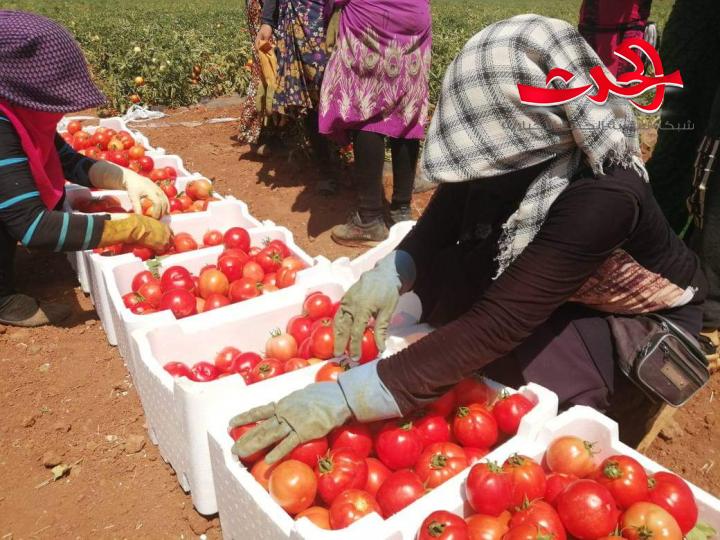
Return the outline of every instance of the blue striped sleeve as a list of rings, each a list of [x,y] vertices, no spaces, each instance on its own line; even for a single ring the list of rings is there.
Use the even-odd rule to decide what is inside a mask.
[[[24,246],[28,246],[32,239],[34,233],[38,225],[45,213],[45,211],[41,211],[27,230],[21,241]]]
[[[94,225],[94,221],[95,221],[92,217],[88,216],[87,221],[86,230],[84,240],[82,247],[82,250],[88,250],[89,246],[92,236]]]
[[[13,197],[2,203],[0,203],[0,210],[3,210],[25,200],[36,197],[39,197],[39,191],[32,191]]]
[[[28,161],[28,157],[12,157],[10,158],[0,159],[0,167],[12,165],[20,163],[23,163]]]
[[[69,217],[70,217],[69,213],[63,213],[62,218],[62,225],[56,248],[55,247],[55,252],[61,251],[64,245],[67,234],[69,222]]]

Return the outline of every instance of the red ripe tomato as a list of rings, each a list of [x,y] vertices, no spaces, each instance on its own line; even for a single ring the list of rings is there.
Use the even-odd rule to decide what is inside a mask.
[[[242,354],[240,350],[231,346],[227,346],[220,350],[215,357],[214,363],[219,370],[224,373],[229,372],[236,358]]]
[[[154,182],[158,183],[164,180],[168,179],[167,173],[162,169],[152,169],[149,174],[149,178]]]
[[[215,365],[204,361],[195,363],[190,371],[191,373],[190,379],[196,382],[208,382],[217,379],[220,374],[220,372]]]
[[[374,497],[370,494],[364,491],[356,489],[349,489],[340,494],[333,502],[329,510],[330,516],[330,525],[333,530],[344,529],[361,518],[373,512],[380,514],[381,512],[380,507]]]
[[[244,260],[240,257],[227,255],[228,256],[222,256],[218,259],[217,266],[220,271],[223,272],[231,283],[243,278],[243,268],[245,264]]]
[[[256,282],[261,282],[264,280],[265,274],[260,265],[252,261],[248,261],[245,265],[243,269],[243,276],[252,280]]]
[[[470,465],[473,465],[479,462],[489,453],[489,449],[483,449],[472,447],[463,447]]]
[[[413,422],[421,439],[424,447],[440,442],[447,442],[451,440],[451,436],[450,425],[444,417],[436,414],[428,414]]]
[[[497,517],[479,514],[475,514],[467,518],[467,522],[469,535],[469,540],[501,540],[508,531],[508,524],[510,517],[510,513],[506,511]]]
[[[229,369],[231,373],[236,373],[241,374],[246,372],[249,373],[258,364],[263,360],[261,356],[255,353],[249,352],[245,352],[234,358],[232,364]]]
[[[169,209],[171,214],[176,214],[181,213],[183,212],[183,208],[181,202],[176,198],[169,198]]]
[[[183,212],[188,212],[193,210],[191,210],[193,203],[192,199],[184,192],[179,194],[176,198],[180,203],[182,207]]]
[[[145,148],[139,145],[134,145],[128,149],[128,153],[131,160],[138,160],[145,155]]]
[[[322,325],[312,331],[311,338],[311,344],[310,348],[313,357],[325,360],[334,357],[334,329],[331,323],[328,325]]]
[[[145,155],[138,159],[142,172],[148,173],[152,171],[154,167],[154,160],[149,156]]]
[[[203,239],[203,244],[206,246],[214,246],[219,245],[223,243],[223,236],[221,232],[217,230],[209,230],[204,234]]]
[[[611,534],[617,524],[619,513],[614,500],[607,488],[592,480],[580,479],[569,486],[558,497],[556,503],[557,511],[567,532],[579,540],[592,540]]]
[[[456,444],[448,442],[440,442],[432,444],[426,448],[420,456],[414,468],[416,473],[427,487],[432,489],[438,486],[467,468],[469,464],[464,450]]]
[[[195,240],[187,233],[177,233],[173,238],[173,245],[177,253],[180,253],[197,250],[198,246]]]
[[[303,306],[303,313],[313,321],[321,318],[330,317],[333,305],[332,300],[327,295],[317,292],[309,295],[305,300]]]
[[[289,372],[301,369],[310,365],[310,363],[305,359],[296,357],[290,359],[283,364],[284,372]]]
[[[190,292],[194,290],[195,286],[191,275],[186,268],[179,266],[172,266],[163,273],[161,280],[161,287],[165,293],[174,289],[183,289]]]
[[[378,357],[379,351],[376,344],[374,330],[371,328],[366,328],[363,334],[361,342],[361,354],[359,360],[359,364],[364,364]]]
[[[122,299],[125,307],[130,308],[135,306],[143,302],[144,298],[139,294],[134,292],[130,292],[122,296]]]
[[[468,526],[464,520],[455,514],[445,511],[436,511],[428,515],[421,525],[416,540],[469,540],[469,535]]]
[[[191,373],[190,369],[186,364],[179,362],[168,362],[163,367],[168,373],[174,377],[179,377],[183,376],[191,379]]]
[[[416,473],[408,469],[403,469],[392,473],[379,488],[376,497],[384,518],[388,518],[401,510],[425,494],[426,489],[422,482]]]
[[[371,454],[373,445],[372,435],[367,425],[355,422],[333,429],[328,436],[330,445],[333,450],[341,448],[348,448],[352,450],[360,457],[367,457]]]
[[[675,518],[682,532],[686,534],[694,528],[698,519],[698,508],[693,494],[687,483],[680,477],[668,472],[660,471],[649,477],[648,481],[649,495],[648,500],[653,503],[663,508]]]
[[[254,479],[267,491],[269,490],[269,479],[272,473],[275,469],[283,461],[279,461],[269,465],[264,458],[256,462],[252,467],[250,472]]]
[[[443,417],[448,417],[455,409],[456,397],[454,388],[443,395],[427,407],[428,412],[439,415]]]
[[[271,249],[265,248],[255,255],[254,259],[259,265],[265,273],[276,273],[280,268],[282,258],[279,252]]]
[[[515,454],[508,458],[503,465],[503,469],[511,475],[513,485],[511,503],[509,509],[522,506],[524,500],[533,501],[544,496],[546,489],[546,480],[545,473],[540,465],[529,457]]]
[[[338,363],[334,362],[328,362],[320,368],[316,374],[315,378],[315,382],[336,382],[340,374],[346,371],[346,367],[343,366]]]
[[[230,300],[226,296],[219,294],[215,293],[211,293],[205,298],[204,307],[204,312],[216,309],[227,306],[231,304]]]
[[[317,481],[312,468],[297,460],[287,460],[279,464],[270,475],[268,485],[268,491],[275,502],[292,515],[296,514],[310,507],[315,499],[317,487]]]
[[[277,287],[280,289],[286,288],[291,286],[295,283],[297,270],[293,269],[285,268],[281,268],[277,271],[276,278]]]
[[[154,307],[158,307],[162,299],[163,293],[161,285],[159,281],[153,278],[152,280],[145,283],[138,289],[137,293],[150,305]]]
[[[456,399],[456,406],[460,406],[472,404],[485,404],[489,403],[493,394],[492,390],[482,381],[471,377],[460,381],[454,388]]]
[[[373,496],[377,495],[377,491],[391,473],[391,472],[382,462],[375,458],[366,457],[365,459],[368,469],[367,481],[364,489]]]
[[[312,341],[309,337],[303,341],[298,348],[297,356],[301,358],[308,359],[312,358],[311,344],[312,346]]]
[[[331,530],[329,510],[319,506],[313,506],[296,515],[295,519],[298,520],[302,518],[306,518],[319,528],[326,530]]]
[[[174,316],[179,319],[192,315],[196,312],[196,306],[195,295],[184,289],[173,289],[163,294],[158,307],[162,310],[170,309]]]
[[[250,237],[248,231],[241,227],[233,227],[228,229],[223,236],[223,241],[226,248],[238,248],[246,253],[250,248]]]
[[[283,258],[281,264],[281,269],[284,269],[298,271],[303,269],[307,267],[304,261],[303,261],[298,257],[292,255]]]
[[[490,412],[483,405],[477,404],[472,404],[465,406],[460,406],[457,411],[453,423],[453,433],[461,445],[482,448],[489,448],[496,443],[499,435],[496,421]]]
[[[386,423],[378,434],[375,441],[375,449],[378,457],[390,470],[395,470],[413,467],[417,462],[423,450],[423,440],[411,421],[400,420]]]
[[[579,478],[575,477],[577,476],[560,473],[552,473],[546,476],[546,489],[543,499],[552,505],[555,505],[557,497],[559,496],[561,492]]]
[[[107,150],[107,148],[110,138],[106,133],[97,131],[90,137],[90,143],[95,146],[100,150]]]
[[[592,443],[573,436],[562,436],[552,441],[548,448],[545,457],[545,461],[550,471],[568,474],[583,478],[590,476],[596,471],[596,465],[594,458],[595,451]]]
[[[341,448],[336,450],[332,450],[325,456],[316,462],[315,471],[318,481],[318,493],[320,497],[329,506],[339,494],[347,489],[363,489],[367,481],[368,468],[364,458],[357,456],[351,449]]]
[[[153,313],[157,311],[154,307],[147,303],[143,302],[130,308],[131,312],[136,315],[147,315]]]
[[[291,252],[287,246],[282,240],[276,239],[277,240],[272,240],[264,247],[271,249],[280,253],[281,257],[285,258],[291,255]]]
[[[168,177],[173,179],[177,178],[178,174],[177,170],[171,166],[167,166],[163,168]]]
[[[143,261],[146,261],[154,256],[155,254],[152,249],[148,248],[149,247],[134,245],[129,246],[130,250],[134,256],[139,258]]]
[[[232,428],[229,433],[234,442],[236,441],[242,436],[249,431],[256,427],[259,423],[251,423],[245,425]],[[244,458],[239,458],[242,463],[247,467],[251,466],[264,458],[268,451],[268,449],[262,449]]]
[[[623,536],[628,540],[682,540],[683,534],[677,522],[668,511],[657,505],[647,502],[638,502],[629,507],[621,517],[621,528]]]
[[[302,344],[306,339],[310,337],[312,320],[308,317],[302,316],[295,316],[287,323],[286,331],[293,336],[298,344]]]
[[[465,489],[468,502],[475,512],[492,516],[498,516],[509,507],[512,501],[512,477],[494,462],[474,464],[466,481]]]
[[[280,332],[280,330],[275,330],[266,343],[265,348],[265,352],[267,357],[275,358],[281,361],[286,361],[294,357],[297,352],[297,343],[292,335]]]
[[[328,443],[327,438],[321,437],[300,444],[293,449],[288,456],[289,459],[294,459],[302,462],[313,468],[317,466],[318,462],[328,450]],[[320,488],[320,482],[318,486]]]
[[[530,524],[538,527],[554,540],[566,540],[566,536],[565,529],[559,516],[555,509],[549,504],[543,500],[527,499],[517,510],[509,522],[509,527],[512,529],[521,525]]]
[[[273,289],[277,290],[277,277],[275,273],[268,273],[270,274],[265,274],[262,281],[263,285],[263,290],[266,291],[269,289]]]
[[[260,295],[260,289],[257,283],[250,279],[246,278],[241,278],[230,283],[228,294],[229,297],[232,302],[239,302],[254,298]]]
[[[227,276],[219,270],[215,269],[207,269],[202,272],[199,277],[199,282],[198,291],[201,297],[207,299],[211,294],[226,295],[230,286]]]
[[[523,523],[525,524],[510,528],[507,533],[503,536],[503,540],[540,540],[553,539],[552,534],[541,527],[530,523]]]
[[[501,432],[508,435],[513,435],[517,433],[521,419],[535,406],[530,400],[521,394],[518,393],[504,396],[496,402],[492,410],[493,415]]]
[[[145,270],[140,272],[134,276],[131,285],[131,290],[136,293],[142,285],[152,280],[156,279],[150,271]]]
[[[122,151],[115,151],[110,153],[110,161],[122,167],[129,167],[129,160],[126,152]],[[111,141],[108,146],[113,142]]]
[[[72,135],[82,130],[82,124],[81,122],[77,120],[73,120],[68,123],[67,128],[67,132]]]
[[[608,488],[620,509],[625,509],[637,502],[648,500],[648,478],[643,466],[636,460],[628,456],[620,455],[615,455],[609,457],[602,462],[595,476],[596,481]]]
[[[276,359],[269,358],[263,360],[253,367],[250,373],[250,379],[251,383],[255,383],[281,375],[284,372],[282,363]]]
[[[201,179],[189,181],[186,187],[186,194],[194,200],[209,200],[212,196],[212,185],[210,181],[205,178]]]
[[[160,181],[159,186],[168,198],[170,200],[174,199],[179,194],[173,182],[169,180],[165,180],[161,182]]]

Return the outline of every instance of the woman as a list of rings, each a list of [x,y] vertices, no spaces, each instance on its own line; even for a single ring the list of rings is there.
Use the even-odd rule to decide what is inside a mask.
[[[60,322],[70,314],[66,305],[42,303],[15,290],[13,282],[14,254],[18,240],[27,247],[60,251],[84,250],[124,242],[137,243],[159,249],[169,244],[170,232],[167,226],[153,219],[138,215],[116,214],[112,216],[71,214],[61,211],[65,179],[81,185],[106,189],[126,189],[135,209],[141,209],[140,198],[147,197],[153,204],[153,215],[158,218],[168,210],[168,200],[155,184],[131,171],[106,162],[96,162],[73,151],[55,131],[63,114],[101,105],[106,100],[92,82],[81,50],[70,34],[62,27],[50,20],[34,14],[0,10],[0,323],[19,326],[36,326]]]
[[[514,387],[533,380],[557,393],[562,407],[580,403],[613,413],[619,403],[636,404],[643,393],[628,389],[629,381],[616,370],[614,331],[650,312],[660,312],[694,336],[700,329],[705,283],[696,258],[674,235],[651,194],[639,153],[634,117],[628,103],[617,99],[600,108],[583,98],[555,108],[529,108],[520,103],[516,83],[544,87],[549,69],[560,66],[577,75],[576,85],[587,84],[589,68],[602,62],[575,29],[563,21],[525,14],[490,26],[471,39],[448,69],[438,107],[429,130],[423,162],[430,178],[441,185],[422,218],[394,252],[361,278],[344,297],[335,320],[335,354],[341,354],[350,338],[350,354],[358,356],[362,332],[369,318],[374,315],[377,346],[383,347],[387,327],[400,293],[414,289],[423,303],[423,319],[439,329],[397,354],[359,366],[340,375],[337,383],[315,383],[275,403],[242,414],[230,421],[234,425],[266,420],[236,443],[234,451],[242,456],[281,440],[266,460],[277,460],[298,443],[318,437],[352,417],[364,422],[400,416],[429,404],[457,382],[481,369],[490,377]]]
[[[383,172],[385,153],[385,138],[389,138],[393,168],[393,191],[390,209],[390,223],[412,220],[410,206],[420,141],[423,137],[428,111],[428,92],[431,46],[431,18],[429,0],[335,0],[335,6],[342,9],[337,43],[327,67],[320,100],[320,131],[344,145],[353,140],[358,194],[358,209],[351,214],[347,223],[332,229],[332,239],[340,244],[354,246],[374,245],[388,236],[384,218]]]

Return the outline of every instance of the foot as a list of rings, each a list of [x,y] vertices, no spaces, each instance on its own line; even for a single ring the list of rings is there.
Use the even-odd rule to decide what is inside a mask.
[[[50,324],[54,325],[60,323],[69,317],[71,311],[69,306],[64,304],[38,302],[31,297],[21,294],[15,294],[4,298],[0,303],[0,323],[13,326],[24,327],[36,327]]]
[[[367,223],[364,223],[356,211],[349,218],[347,223],[334,227],[331,232],[331,236],[334,241],[339,244],[354,247],[371,247],[376,245],[388,237],[388,229],[380,218]]]
[[[394,209],[391,208],[389,213],[390,217],[390,224],[391,226],[404,221],[413,221],[412,213],[411,209],[409,205],[404,205]]]

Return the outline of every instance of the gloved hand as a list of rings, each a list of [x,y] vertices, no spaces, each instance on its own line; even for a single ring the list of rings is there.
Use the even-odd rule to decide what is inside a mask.
[[[98,248],[121,243],[133,243],[148,247],[158,252],[163,252],[168,245],[172,237],[172,232],[167,225],[152,218],[135,214],[111,214],[111,219],[104,222],[104,228]]]
[[[280,442],[265,458],[268,463],[273,463],[281,459],[300,444],[326,435],[333,429],[342,425],[352,417],[363,422],[367,422],[402,416],[394,399],[377,376],[377,360],[340,374],[337,382],[325,382],[315,383],[292,393],[278,402],[254,408],[231,419],[230,427],[242,426],[254,422],[262,422],[238,439],[231,451],[242,458]]]
[[[164,192],[153,182],[129,169],[104,161],[97,161],[89,170],[89,178],[92,185],[97,188],[106,189],[126,190],[129,197],[135,213],[142,214],[141,198],[146,197],[152,204],[151,216],[158,219],[169,212],[169,202]]]
[[[360,357],[362,336],[370,318],[375,316],[375,325],[374,329],[376,344],[380,351],[384,350],[388,327],[399,300],[400,294],[410,290],[415,280],[416,271],[413,259],[406,251],[394,251],[379,261],[373,269],[364,273],[342,298],[341,303],[334,320],[334,356],[343,356],[350,338],[350,355],[354,358]]]

